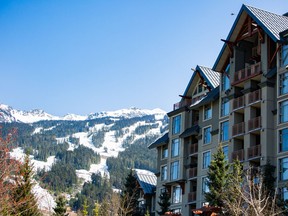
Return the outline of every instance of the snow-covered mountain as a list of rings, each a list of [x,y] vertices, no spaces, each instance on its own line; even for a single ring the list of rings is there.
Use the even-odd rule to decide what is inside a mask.
[[[147,115],[155,115],[156,118],[162,119],[166,114],[166,112],[160,109],[153,109],[153,110],[133,108],[117,110],[115,111],[107,111],[92,113],[86,116],[73,114],[68,114],[62,117],[56,116],[49,114],[44,111],[39,109],[35,109],[28,111],[17,110],[12,108],[12,107],[4,104],[0,104],[0,122],[6,122],[10,123],[13,122],[32,123],[45,120],[62,120],[77,121],[90,120],[94,119],[107,117],[111,118],[115,117],[116,118],[128,118],[141,117]]]

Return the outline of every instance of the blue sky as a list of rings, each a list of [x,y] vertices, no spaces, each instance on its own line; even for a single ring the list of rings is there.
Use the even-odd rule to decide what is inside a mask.
[[[247,1],[231,0],[204,0],[200,1],[186,0],[66,0],[0,0],[0,71],[1,75],[0,94],[0,102],[11,106],[16,109],[28,110],[38,108],[55,115],[63,115],[67,113],[84,114],[101,111],[111,111],[124,108],[135,107],[146,109],[160,108],[168,112],[172,110],[173,104],[179,101],[179,94],[183,93],[192,74],[191,68],[195,68],[197,64],[212,67],[223,45],[220,39],[226,38],[243,3],[280,14],[288,13],[288,0],[251,0]]]

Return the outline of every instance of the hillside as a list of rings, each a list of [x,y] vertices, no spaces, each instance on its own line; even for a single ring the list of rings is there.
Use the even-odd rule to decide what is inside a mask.
[[[168,123],[168,119],[165,112],[159,109],[151,110],[143,110],[135,108],[126,109],[115,111],[95,113],[85,116],[70,114],[63,117],[59,117],[51,115],[41,110],[23,111],[16,110],[6,105],[0,105],[0,125],[4,137],[15,128],[17,129],[12,156],[17,158],[25,152],[29,152],[37,174],[35,178],[38,179],[41,186],[51,191],[55,191],[58,193],[64,192],[72,195],[81,190],[81,186],[85,182],[90,182],[92,174],[100,174],[102,178],[109,179],[110,188],[122,189],[124,180],[130,168],[134,168],[145,169],[155,171],[156,165],[156,152],[152,150],[148,150],[147,146],[164,133],[167,129]]]

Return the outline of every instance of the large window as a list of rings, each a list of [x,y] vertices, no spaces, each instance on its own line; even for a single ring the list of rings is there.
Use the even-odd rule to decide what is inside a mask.
[[[288,180],[288,156],[287,158],[283,158],[279,160],[279,176],[280,180],[285,181],[283,180]]]
[[[221,101],[221,117],[229,115],[229,102],[228,98],[223,98]]]
[[[171,163],[171,165],[170,176],[171,180],[177,180],[179,177],[179,161],[175,161]]]
[[[282,64],[280,65],[284,66],[288,65],[288,45],[283,45],[282,48],[281,59],[282,61],[281,62]]]
[[[204,120],[206,120],[212,118],[212,108],[210,103],[209,105],[205,105],[204,108]]]
[[[279,75],[279,93],[280,95],[287,94],[288,92],[288,72],[286,72],[284,73]]]
[[[209,192],[208,179],[208,177],[203,177],[202,180],[202,193],[204,194]]]
[[[172,134],[176,134],[180,133],[181,127],[181,115],[177,115],[179,116],[173,117],[172,124]]]
[[[283,123],[288,121],[288,100],[281,102],[280,105],[279,122],[279,123]]]
[[[220,126],[220,141],[223,142],[228,141],[229,137],[229,122],[227,121],[223,122],[222,122]]]
[[[287,201],[288,199],[288,191],[287,187],[283,187],[285,188],[282,188],[282,197],[284,201]]]
[[[177,138],[178,139],[174,139],[172,140],[171,151],[171,157],[179,156],[180,142],[181,141]]]
[[[279,152],[283,152],[288,151],[288,128],[284,129],[279,131]]]
[[[165,146],[163,146],[162,149],[162,159],[164,159],[168,157],[168,149],[167,145]]]
[[[167,180],[167,166],[162,166],[161,169],[161,181],[163,181]]]
[[[228,160],[228,148],[230,147],[226,146],[224,146],[223,145],[222,150],[225,156],[225,160],[229,161]]]
[[[229,79],[230,71],[230,64],[229,64],[226,69],[225,71],[221,76],[221,90],[223,91],[227,91],[230,87],[230,77]]]
[[[182,190],[180,186],[181,185],[176,185],[178,186],[174,186],[173,189],[172,199],[172,203],[178,203],[182,202]]]
[[[211,154],[209,150],[208,152],[204,152],[203,155],[203,162],[202,167],[203,169],[207,169],[210,164],[211,158]]]
[[[211,143],[211,127],[206,127],[208,128],[204,128],[204,138],[203,143],[206,144]]]

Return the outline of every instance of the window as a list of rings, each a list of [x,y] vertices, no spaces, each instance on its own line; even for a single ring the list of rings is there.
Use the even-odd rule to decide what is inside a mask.
[[[211,105],[205,105],[204,108],[204,120],[206,120],[212,118],[212,109]]]
[[[284,129],[279,131],[279,152],[283,152],[288,151],[288,128]]]
[[[279,93],[280,95],[287,94],[288,92],[288,72],[284,73],[279,75]]]
[[[288,100],[284,101],[280,103],[279,123],[283,123],[288,121]]]
[[[229,77],[230,71],[230,64],[229,64],[226,69],[225,71],[226,72],[222,74],[221,79],[221,87],[222,91],[227,91],[230,87],[230,81]]]
[[[172,203],[178,203],[182,202],[182,190],[179,184],[178,186],[174,186],[173,189],[172,199]]]
[[[221,117],[229,115],[229,100],[226,98],[225,98],[221,100]]]
[[[176,134],[180,133],[181,127],[181,116],[179,115],[175,117],[173,117],[172,126],[172,134]]]
[[[288,190],[285,186],[283,189],[282,187],[282,197],[284,201],[287,201],[288,199]]]
[[[282,61],[281,62],[282,64],[280,65],[284,66],[288,65],[288,45],[283,45],[282,48],[281,59]]]
[[[174,139],[172,140],[171,151],[171,157],[174,157],[179,156],[180,141],[179,139]]]
[[[211,158],[210,151],[206,152],[204,152],[203,155],[203,162],[202,167],[203,169],[207,169],[210,164]]]
[[[202,193],[204,194],[208,192],[209,192],[208,181],[208,177],[203,177],[202,180]]]
[[[162,149],[162,159],[164,159],[168,157],[168,147],[166,146],[165,145]]]
[[[223,122],[221,124],[220,130],[221,128],[220,135],[220,140],[221,142],[228,141],[229,137],[229,122],[227,121]]]
[[[224,146],[223,145],[222,150],[225,156],[225,160],[229,161],[228,160],[228,146]]]
[[[172,162],[171,165],[170,176],[171,180],[175,180],[179,178],[179,161],[174,161],[176,162]]]
[[[167,180],[167,166],[162,166],[161,169],[161,181],[163,181]]]
[[[280,180],[285,181],[283,180],[288,180],[288,156],[287,158],[283,158],[279,160],[279,174]]]
[[[204,128],[204,138],[203,143],[206,144],[211,143],[211,127],[206,127],[208,128]]]

